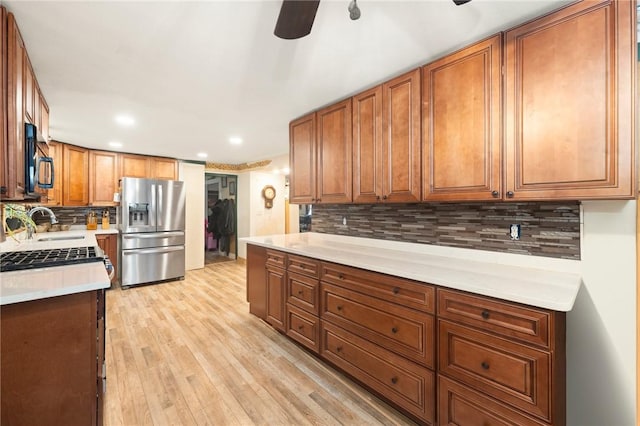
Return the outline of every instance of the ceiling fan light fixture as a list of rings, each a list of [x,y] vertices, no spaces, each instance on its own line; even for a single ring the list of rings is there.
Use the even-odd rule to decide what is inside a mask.
[[[472,0],[453,0],[454,4],[457,6],[458,6],[462,5],[471,1]]]
[[[357,4],[356,0],[351,0],[350,5],[349,3],[348,10],[350,15],[350,19],[353,20],[357,20],[361,17],[361,12]]]

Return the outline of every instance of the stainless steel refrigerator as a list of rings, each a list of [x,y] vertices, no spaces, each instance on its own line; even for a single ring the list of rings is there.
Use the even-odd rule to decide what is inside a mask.
[[[120,220],[119,226],[120,232],[121,261],[120,259],[121,283],[123,287],[184,277],[185,273],[185,189],[182,181],[146,179],[125,177],[121,179]]]

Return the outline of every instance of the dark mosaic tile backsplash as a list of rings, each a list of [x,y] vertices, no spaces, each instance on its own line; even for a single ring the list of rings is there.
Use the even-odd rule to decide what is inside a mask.
[[[86,216],[90,211],[94,211],[98,218],[98,224],[101,224],[101,218],[104,210],[109,210],[110,224],[116,224],[116,207],[52,207],[51,209],[54,213],[59,223],[63,224],[78,225],[86,224]],[[33,217],[34,220],[37,224],[46,223],[50,221],[48,214],[35,213]]]
[[[311,230],[315,232],[466,248],[580,260],[580,217],[579,202],[546,203],[440,203],[418,204],[332,205],[313,205]],[[516,241],[510,239],[510,224],[521,224],[521,239]],[[347,225],[342,225],[344,216],[347,220]]]

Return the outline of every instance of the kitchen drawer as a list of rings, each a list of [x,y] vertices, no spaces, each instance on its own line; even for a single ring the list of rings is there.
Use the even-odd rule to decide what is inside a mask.
[[[319,353],[319,318],[288,303],[287,308],[287,317],[288,317],[286,334],[294,340],[312,350],[316,353]]]
[[[551,355],[543,351],[510,341],[460,325],[441,320],[437,322],[439,327],[438,341],[439,349],[438,372],[455,379],[483,393],[527,412],[546,421],[550,421],[550,395],[552,388],[550,377]]]
[[[499,426],[542,426],[546,424],[525,415],[462,385],[454,381],[438,375],[438,416],[440,425],[461,426],[482,426],[486,425]]]
[[[319,295],[319,283],[317,279],[291,272],[287,273],[287,302],[311,313],[315,315],[319,315],[319,305],[318,301]]]
[[[430,315],[358,293],[336,286],[321,282],[321,315],[322,319],[332,322],[351,332],[380,345],[390,350],[431,368],[435,368],[434,363],[435,350],[434,341],[434,317]]]
[[[321,356],[399,406],[430,424],[435,421],[435,374],[429,370],[405,359],[349,332],[325,321],[321,321]]]
[[[286,259],[287,255],[283,252],[272,250],[267,250],[267,259],[266,264],[269,266],[273,266],[285,269],[286,265]]]
[[[438,289],[438,317],[480,328],[499,335],[548,348],[552,339],[550,335],[550,324],[553,320],[552,312],[488,298],[450,290]],[[558,313],[558,317],[563,316]]]
[[[321,265],[321,280],[333,284],[358,292],[429,313],[435,313],[435,290],[434,286],[382,274],[324,262]]]
[[[289,254],[287,257],[287,270],[290,272],[294,272],[316,278],[319,278],[319,261],[305,257],[294,255]]]

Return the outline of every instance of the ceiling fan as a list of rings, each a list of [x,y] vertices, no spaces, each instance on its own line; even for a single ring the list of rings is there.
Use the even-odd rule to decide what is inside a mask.
[[[321,0],[283,0],[280,12],[274,32],[277,37],[284,39],[295,39],[304,37],[310,33],[320,1]],[[356,0],[351,0],[348,7],[351,20],[357,20],[360,16],[360,10],[357,5]],[[472,0],[452,0],[458,6],[469,2]]]

